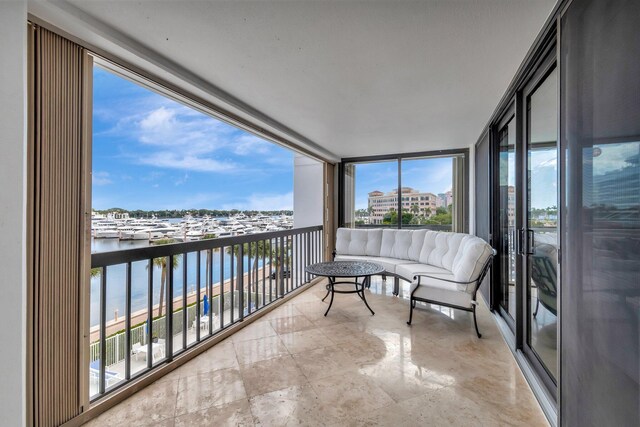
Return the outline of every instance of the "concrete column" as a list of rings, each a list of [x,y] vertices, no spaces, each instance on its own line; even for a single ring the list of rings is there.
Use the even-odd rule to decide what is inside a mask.
[[[294,158],[294,228],[323,225],[323,167],[322,163],[303,155],[296,154]]]

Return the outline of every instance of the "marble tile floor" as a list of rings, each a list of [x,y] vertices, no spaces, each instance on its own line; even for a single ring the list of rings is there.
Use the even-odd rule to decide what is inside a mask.
[[[332,309],[327,317],[322,316],[327,306],[321,299],[325,294],[324,283],[317,284],[90,422],[88,426],[311,426],[445,426],[548,426],[546,419],[485,306],[480,307],[478,319],[483,338],[476,338],[471,314],[433,305],[414,312],[413,326],[406,325],[409,307],[407,296],[409,283],[402,282],[400,298],[391,296],[393,280],[384,281],[376,276],[366,297],[376,314],[372,316],[356,295],[336,295]]]

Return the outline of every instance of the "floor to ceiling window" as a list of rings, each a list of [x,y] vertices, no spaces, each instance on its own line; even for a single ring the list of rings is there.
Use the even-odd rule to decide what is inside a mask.
[[[454,152],[427,154],[393,155],[379,158],[343,159],[342,172],[341,222],[344,227],[361,227],[422,228],[444,231],[455,231],[462,232],[467,229],[467,216],[466,207],[468,178],[467,180],[466,150],[458,150]]]
[[[541,80],[535,82],[535,88],[526,98],[526,112],[527,134],[526,138],[527,174],[525,194],[526,236],[526,247],[524,251],[526,267],[526,309],[524,313],[526,317],[526,343],[555,382],[557,378],[557,349],[558,311],[557,307],[558,287],[558,250],[559,246],[558,233],[558,175],[557,170],[558,150],[557,137],[558,131],[557,72],[555,68]]]
[[[495,168],[493,179],[494,202],[497,208],[493,218],[494,241],[497,252],[493,285],[496,307],[513,333],[517,349],[523,351],[552,396],[557,396],[558,358],[558,331],[559,239],[558,122],[558,80],[554,45],[549,45],[516,96],[512,98],[502,114],[494,123],[494,153],[492,157]]]
[[[511,107],[501,122],[498,133],[499,153],[498,152],[499,184],[498,196],[499,212],[498,219],[499,223],[498,238],[499,252],[499,269],[500,285],[501,289],[499,303],[502,310],[507,314],[510,326],[514,328],[516,288],[516,226],[515,222],[516,216],[515,189],[515,148],[516,136],[514,111]]]

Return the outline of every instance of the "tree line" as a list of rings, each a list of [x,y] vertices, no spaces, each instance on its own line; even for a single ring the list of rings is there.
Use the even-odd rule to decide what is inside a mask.
[[[160,218],[181,218],[187,215],[202,217],[206,215],[214,217],[227,217],[242,213],[248,216],[253,216],[258,214],[271,216],[280,215],[293,215],[293,210],[271,210],[267,211],[249,210],[240,210],[234,209],[230,210],[206,209],[177,209],[155,210],[130,210],[119,208],[112,208],[101,210],[94,210],[94,212],[105,215],[112,212],[119,213],[128,213],[130,218],[145,218],[153,216]]]

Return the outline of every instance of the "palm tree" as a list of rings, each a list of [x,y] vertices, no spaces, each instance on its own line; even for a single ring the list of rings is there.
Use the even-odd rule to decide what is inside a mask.
[[[290,250],[292,245],[292,240],[285,240],[284,251],[281,249],[280,242],[277,238],[275,242],[267,241],[260,241],[248,251],[245,247],[245,253],[251,254],[251,256],[260,255],[264,252],[265,257],[269,257],[270,261],[275,269],[275,272],[272,272],[270,267],[270,274],[272,278],[279,278],[280,276],[279,272],[281,268],[283,269],[282,276],[286,277],[291,274],[291,273],[287,267],[290,266],[291,260]],[[256,279],[254,283],[257,283],[258,279],[258,265],[257,261],[254,265],[254,274]],[[278,282],[276,279],[276,287]]]
[[[169,257],[162,257],[158,258],[153,258],[153,266],[161,268],[161,280],[160,295],[158,316],[162,316],[163,305],[164,301],[164,291],[166,283],[167,271],[167,261]],[[172,239],[161,239],[157,241],[155,243],[156,245],[173,243],[175,241]],[[174,270],[178,267],[179,263],[178,257],[174,256],[173,259],[172,267]]]
[[[271,246],[269,242],[261,240],[256,242],[246,243],[242,245],[243,255],[249,257],[250,259],[260,255],[264,252],[267,257],[271,252]],[[236,259],[236,266],[239,262],[240,254],[240,245],[234,245],[232,251],[232,247],[227,247],[226,252],[229,254],[233,254]],[[252,271],[248,272],[252,276],[253,283],[258,283],[259,263],[254,261]]]
[[[212,251],[214,250],[206,250],[206,263],[205,267],[206,271],[205,282],[209,280],[210,270],[210,258],[212,255]],[[209,239],[213,239],[217,238],[217,235],[212,233],[208,233],[203,236],[202,240]],[[216,250],[218,249],[213,249]]]
[[[291,261],[290,252],[292,242],[290,240],[286,240],[283,248],[277,242],[275,249],[270,252],[274,257],[273,259],[273,263],[276,270],[276,275],[280,271],[282,273],[277,275],[278,278],[283,277],[291,277],[291,272],[290,265]],[[284,292],[283,291],[284,282],[280,282],[280,292]]]

